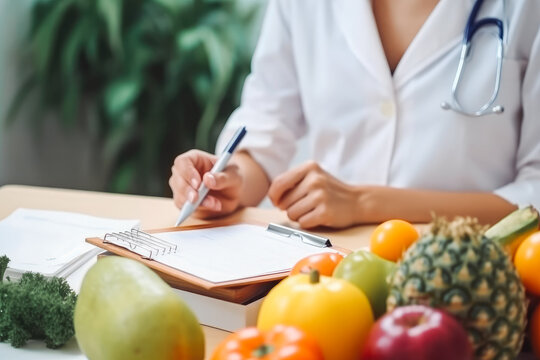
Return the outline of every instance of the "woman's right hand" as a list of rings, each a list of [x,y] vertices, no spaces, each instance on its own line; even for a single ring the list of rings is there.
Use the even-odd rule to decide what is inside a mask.
[[[193,215],[199,218],[207,218],[214,217],[231,213],[239,207],[240,201],[240,194],[243,180],[237,165],[231,163],[221,172],[213,174],[209,173],[217,160],[217,156],[200,150],[190,150],[176,157],[171,170],[172,174],[169,180],[169,185],[173,194],[173,201],[180,210],[186,201],[195,202],[198,197],[198,190],[202,181],[210,191]]]

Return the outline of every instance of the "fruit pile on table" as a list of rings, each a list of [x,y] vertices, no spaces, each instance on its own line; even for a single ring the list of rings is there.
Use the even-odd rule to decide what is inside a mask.
[[[538,228],[538,212],[530,207],[518,210],[487,230],[473,218],[456,218],[451,221],[435,217],[427,229],[420,234],[413,225],[401,220],[391,220],[379,225],[372,234],[369,249],[355,251],[345,256],[335,253],[318,254],[301,260],[286,278],[272,289],[263,301],[256,326],[230,334],[211,355],[212,360],[272,359],[335,360],[378,359],[438,359],[515,359],[526,344],[540,357],[540,307],[536,298],[540,293],[540,232]],[[85,277],[75,310],[75,331],[81,350],[91,359],[134,358],[200,360],[204,358],[204,338],[196,318],[177,296],[151,270],[134,261],[114,257],[98,261]],[[123,305],[115,301],[121,293],[126,301]],[[104,261],[115,262],[114,266],[103,267]],[[103,329],[104,317],[107,323],[116,325]]]
[[[537,211],[530,207],[518,210],[487,230],[473,218],[457,218],[451,221],[441,218],[434,218],[428,229],[420,236],[415,227],[403,220],[391,220],[379,225],[370,238],[370,249],[356,251],[342,259],[334,254],[317,255],[301,260],[293,270],[290,277],[278,284],[267,296],[260,311],[257,326],[259,331],[273,331],[274,326],[293,326],[312,336],[319,345],[323,358],[329,360],[360,359],[438,359],[515,359],[521,351],[527,333],[528,343],[540,358],[540,307],[536,307],[534,297],[540,295],[540,236]],[[243,347],[245,354],[267,344],[261,345],[262,337],[257,342],[248,336],[242,342],[235,333],[218,348],[211,360],[232,359],[249,359],[258,357],[235,357],[231,355]],[[532,313],[527,329],[528,307]],[[303,275],[302,270],[312,272]]]

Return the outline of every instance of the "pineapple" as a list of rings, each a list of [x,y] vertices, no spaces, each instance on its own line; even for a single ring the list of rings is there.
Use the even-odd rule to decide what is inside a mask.
[[[435,218],[431,225],[431,229],[406,251],[391,280],[390,292],[387,301],[388,312],[398,306],[413,304],[421,304],[445,310],[459,319],[467,331],[475,352],[475,359],[515,359],[520,351],[523,341],[526,322],[526,300],[524,288],[510,259],[500,246],[483,235],[485,230],[475,219],[458,217],[450,223],[443,218]]]

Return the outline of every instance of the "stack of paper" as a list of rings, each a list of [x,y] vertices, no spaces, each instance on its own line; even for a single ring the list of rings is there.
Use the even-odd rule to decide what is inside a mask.
[[[242,304],[231,302],[178,289],[175,289],[182,299],[190,308],[195,314],[200,324],[209,326],[231,332],[250,326],[256,326],[258,314],[265,297],[261,297],[252,301]]]
[[[139,220],[123,220],[95,217],[78,213],[29,209],[18,209],[0,222],[0,255],[6,255],[11,259],[5,275],[17,280],[23,273],[28,271],[41,273],[48,277],[57,276],[66,277],[91,258],[97,255],[101,250],[85,242],[85,238],[92,236],[104,236],[106,232],[127,230],[139,226]]]

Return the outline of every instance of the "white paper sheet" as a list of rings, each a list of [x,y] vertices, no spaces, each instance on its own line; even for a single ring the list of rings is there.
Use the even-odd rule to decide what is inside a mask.
[[[335,251],[329,248],[321,248],[307,244],[295,237],[287,237],[267,231],[265,227],[247,224],[229,226],[152,234],[162,239],[178,245],[179,250],[174,254],[160,255],[154,260],[199,277],[216,283],[287,271],[291,269],[301,258],[312,254]]]
[[[6,275],[16,278],[19,273],[26,271],[39,272],[47,276],[65,276],[76,269],[77,265],[100,251],[93,246],[85,242],[85,238],[96,236],[103,237],[106,232],[128,230],[139,225],[139,220],[124,220],[96,217],[77,213],[19,208],[0,222],[0,255],[7,255],[10,259]]]

